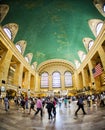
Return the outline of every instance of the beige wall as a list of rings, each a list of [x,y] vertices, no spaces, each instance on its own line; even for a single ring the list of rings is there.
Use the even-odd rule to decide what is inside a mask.
[[[74,67],[70,64],[71,63],[63,60],[57,59],[59,60],[51,60],[44,62],[44,65],[42,62],[42,66],[41,64],[38,70],[37,69],[39,76],[39,82],[38,86],[39,90],[40,91],[44,93],[49,92],[47,91],[51,92],[51,91],[55,93],[57,96],[57,92],[58,94],[61,90],[62,92],[64,91],[68,91],[74,89],[74,85],[66,87],[65,88],[64,75],[66,71],[68,71],[72,73],[72,81],[74,84],[75,80],[73,77],[74,77],[74,69],[75,71]],[[54,71],[55,73],[55,71],[59,72],[61,76],[60,75],[61,79],[61,86],[58,88],[54,88],[52,85],[52,76]],[[48,74],[49,83],[49,87],[47,88],[42,88],[40,82],[41,84],[41,75],[43,72],[47,72]]]
[[[13,90],[18,91],[19,86],[21,87],[21,91],[25,92],[27,93],[29,89],[31,92],[31,88],[34,92],[35,88],[35,83],[29,83],[32,81],[32,77],[31,79],[32,75],[34,79],[35,75],[35,70],[33,70],[30,64],[26,62],[26,60],[24,58],[16,48],[14,45],[14,43],[7,37],[5,33],[2,29],[2,27],[0,27],[0,58],[1,56],[0,63],[0,86],[5,86],[7,90],[8,89],[15,89]],[[1,82],[4,80],[5,82],[5,84]]]
[[[88,93],[90,94],[94,93],[98,93],[102,91],[105,91],[105,23],[100,33],[97,37],[94,43],[94,44],[91,49],[87,54],[86,58],[81,65],[79,69],[75,72],[77,76],[78,74],[79,78],[79,79],[77,84],[82,87],[80,88],[83,89],[85,87],[89,86],[91,90]],[[93,77],[92,70],[96,65],[98,63],[100,63],[102,67],[102,71],[103,71],[101,75],[95,78]],[[86,73],[89,72],[88,74]],[[88,92],[84,92],[86,93]]]

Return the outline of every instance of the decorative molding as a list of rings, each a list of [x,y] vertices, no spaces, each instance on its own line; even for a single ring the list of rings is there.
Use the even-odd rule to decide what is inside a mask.
[[[14,41],[15,38],[18,31],[19,27],[16,23],[9,23],[5,25],[4,24],[3,28],[8,28],[11,32],[12,36],[11,40]]]
[[[89,26],[91,30],[95,37],[97,37],[97,33],[96,28],[99,23],[103,23],[103,21],[99,19],[92,19],[88,21]]]
[[[105,12],[103,10],[103,5],[105,4],[105,0],[94,0],[93,3],[94,5],[101,14],[101,15],[105,17]]]
[[[5,4],[1,4],[0,7],[0,23],[3,21],[9,10],[9,6]]]
[[[21,54],[23,55],[24,54],[27,43],[25,40],[22,40],[18,41],[15,45],[15,46],[18,45],[20,46],[22,50],[20,51],[22,51]]]
[[[53,60],[49,60],[42,63],[38,66],[37,70],[39,73],[45,68],[53,66],[65,66],[69,69],[70,69],[73,74],[75,69],[75,68],[73,64],[70,62],[65,60],[59,59],[51,59]]]
[[[28,63],[32,63],[31,62],[33,55],[32,53],[28,53],[25,57],[29,58],[28,59]]]
[[[89,42],[91,41],[95,41],[91,38],[87,37],[83,38],[82,40],[87,52],[89,51],[88,48]]]

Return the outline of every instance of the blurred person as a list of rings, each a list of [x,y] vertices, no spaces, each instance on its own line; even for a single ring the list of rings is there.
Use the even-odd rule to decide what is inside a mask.
[[[30,104],[29,115],[31,113],[31,109],[32,110],[36,111],[34,105],[35,107],[35,103],[33,99],[34,98],[30,98]]]
[[[87,103],[88,107],[91,107],[91,96],[89,94],[87,98]]]
[[[36,116],[39,112],[40,110],[40,115],[42,120],[43,114],[43,108],[42,101],[40,97],[39,96],[36,102],[36,106],[37,110],[34,115]]]
[[[68,100],[66,96],[64,99],[64,104],[67,109],[67,104]]]
[[[49,99],[46,106],[48,114],[48,119],[50,119],[48,120],[53,119],[52,111],[54,111],[54,105],[52,100],[50,99]]]
[[[56,111],[57,103],[57,99],[55,97],[52,102],[53,102],[54,107],[53,109],[54,119],[56,116]]]
[[[7,94],[5,98],[4,96],[4,99],[5,111],[8,111],[9,107],[9,100]]]
[[[78,96],[78,99],[77,103],[78,107],[75,113],[75,115],[76,117],[78,112],[81,108],[82,109],[84,116],[86,113],[84,109],[84,101],[83,103],[84,100],[82,96],[80,96],[79,98]]]
[[[25,99],[25,108],[28,109],[28,96],[26,94]]]
[[[21,99],[21,107],[23,108],[24,114],[25,112],[25,100],[23,96]]]

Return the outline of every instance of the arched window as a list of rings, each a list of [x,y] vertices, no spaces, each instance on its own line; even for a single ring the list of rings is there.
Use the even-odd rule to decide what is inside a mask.
[[[12,35],[11,31],[7,28],[6,27],[4,28],[3,29],[9,38],[10,39],[12,39]]]
[[[29,58],[27,57],[25,57],[25,59],[29,64]]]
[[[79,51],[78,54],[81,61],[82,63],[83,61],[86,57],[86,55],[83,51]]]
[[[20,45],[16,45],[16,47],[20,53],[22,53],[22,49]]]
[[[101,21],[98,25],[97,23],[96,32],[97,36],[98,36],[100,32],[103,25],[103,23]]]
[[[83,54],[81,60],[82,61],[86,58],[86,54]]]
[[[90,50],[94,43],[94,42],[95,41],[91,40],[88,45],[88,50]]]
[[[33,68],[31,69],[35,69],[34,65],[30,66]]]
[[[61,76],[59,72],[54,72],[52,76],[52,86],[55,87],[61,87],[61,81],[60,76]]]
[[[66,71],[64,75],[65,81],[65,87],[69,87],[72,86],[72,76],[71,72],[67,71],[67,73]]]
[[[41,74],[41,87],[43,88],[47,88],[48,86],[48,74],[49,73],[45,72]]]
[[[105,14],[105,2],[103,5],[103,11]]]
[[[76,69],[78,69],[80,66],[80,62],[77,60],[73,61],[75,62]]]

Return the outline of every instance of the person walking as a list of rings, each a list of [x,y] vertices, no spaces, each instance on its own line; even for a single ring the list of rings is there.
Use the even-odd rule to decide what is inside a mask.
[[[23,110],[23,113],[25,113],[25,101],[24,97],[21,97],[21,106]]]
[[[40,110],[40,115],[42,120],[43,114],[43,107],[42,102],[40,97],[38,97],[36,104],[37,111],[35,113],[35,117],[39,112]]]
[[[54,105],[52,100],[50,99],[49,99],[46,106],[48,114],[48,119],[50,119],[48,120],[53,119],[52,112],[54,109]]]
[[[25,108],[28,109],[28,96],[26,95],[24,99],[25,99]]]
[[[53,100],[54,109],[53,107],[53,110],[54,118],[56,118],[56,111],[57,101],[55,97]]]
[[[36,112],[35,108],[34,110],[35,103],[33,99],[34,98],[30,98],[30,107],[28,115],[29,114],[31,113],[31,109],[35,111]]]
[[[78,107],[75,113],[75,115],[76,117],[78,112],[81,108],[82,109],[84,116],[86,113],[84,109],[84,104],[83,100],[84,100],[82,96],[81,95],[78,99],[77,103]]]
[[[6,97],[4,99],[5,111],[8,111],[9,107],[9,100],[7,94]]]
[[[66,109],[67,108],[67,104],[68,100],[66,96],[64,99],[64,104]]]
[[[89,94],[87,98],[87,103],[88,107],[91,107],[91,96]]]

